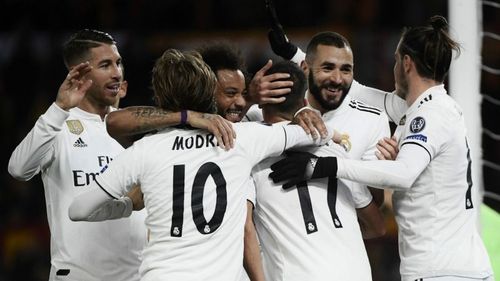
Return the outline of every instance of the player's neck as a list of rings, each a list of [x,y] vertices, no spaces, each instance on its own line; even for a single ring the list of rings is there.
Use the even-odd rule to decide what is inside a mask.
[[[285,116],[282,114],[274,112],[271,112],[267,110],[263,110],[263,116],[264,122],[268,124],[272,124],[284,121],[291,121],[293,118],[293,116]]]
[[[313,95],[308,91],[306,97],[307,101],[311,107],[317,110],[322,114],[326,113],[328,110],[323,108]]]
[[[408,84],[408,94],[406,98],[407,105],[410,106],[426,91],[430,88],[438,85],[441,84],[440,82],[430,79],[419,77],[414,78],[416,79],[411,79]]]
[[[87,112],[95,114],[100,115],[101,119],[104,120],[105,115],[109,112],[110,106],[106,105],[103,105],[92,101],[87,98],[84,98],[80,103],[78,107],[79,108]]]

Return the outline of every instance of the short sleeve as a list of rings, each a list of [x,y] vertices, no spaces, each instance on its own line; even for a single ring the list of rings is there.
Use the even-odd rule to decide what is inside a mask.
[[[251,202],[255,208],[256,205],[256,192],[255,183],[253,179],[254,178],[249,178],[246,191],[247,191],[247,201]]]
[[[373,199],[373,197],[366,185],[361,184],[356,182],[342,179],[338,181],[342,181],[348,187],[351,192],[355,208],[358,209],[366,207]]]

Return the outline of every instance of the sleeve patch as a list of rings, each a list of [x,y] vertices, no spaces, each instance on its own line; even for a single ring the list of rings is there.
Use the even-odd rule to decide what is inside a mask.
[[[426,125],[425,119],[422,117],[417,117],[413,119],[410,124],[410,130],[412,133],[416,133],[421,132],[425,127],[425,123]]]
[[[418,140],[423,142],[427,142],[427,136],[421,134],[417,134],[415,135],[410,135],[405,138],[405,140]]]

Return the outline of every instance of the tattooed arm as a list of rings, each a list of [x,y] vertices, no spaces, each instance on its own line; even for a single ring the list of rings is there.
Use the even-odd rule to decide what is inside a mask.
[[[130,137],[144,134],[171,126],[179,125],[181,122],[181,112],[170,112],[156,107],[146,106],[134,106],[111,112],[107,117],[106,122],[108,133],[123,145],[128,146],[136,139]],[[233,143],[236,136],[231,123],[217,114],[202,113],[191,111],[187,111],[187,124],[193,127],[206,130],[214,134],[218,142],[222,148],[228,149],[233,147]]]

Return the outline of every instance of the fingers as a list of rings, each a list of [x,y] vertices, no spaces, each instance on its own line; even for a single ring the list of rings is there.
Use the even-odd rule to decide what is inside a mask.
[[[398,146],[398,144],[395,138],[386,138],[379,140],[379,141],[376,146],[378,150],[376,153],[377,158],[380,160],[395,160],[399,151]]]
[[[316,130],[320,133],[321,137],[322,138],[326,138],[328,135],[328,131],[323,121],[319,116],[315,116],[315,117],[311,119],[312,126],[316,129],[313,131],[317,131]]]
[[[217,127],[212,131],[214,131],[213,133],[217,140],[218,146],[223,149],[226,150],[230,149],[225,145],[227,142],[227,136],[225,141],[224,137],[225,139],[225,132],[224,128],[216,125]]]
[[[217,115],[213,115],[212,121],[212,128],[214,129],[209,129],[215,136],[220,147],[225,150],[228,150],[234,147],[234,141],[236,134],[232,126],[231,122]]]
[[[312,138],[315,139],[318,137],[318,131],[322,138],[326,138],[328,135],[328,131],[320,115],[316,112],[310,109],[303,110],[294,118],[292,123],[300,125],[304,130],[307,134],[311,134]]]
[[[263,77],[266,71],[271,68],[272,64],[272,60],[269,59],[267,63],[258,71],[256,73],[254,77]]]
[[[220,118],[220,131],[222,135],[222,137],[226,150],[228,150],[234,147],[234,140],[236,136],[236,134],[232,127],[232,123],[230,121],[226,120],[220,116],[217,117]]]
[[[73,79],[79,79],[90,71],[92,68],[89,63],[88,60],[87,62],[81,63],[71,68],[66,78],[69,82],[70,81]]]
[[[260,105],[265,104],[276,104],[284,102],[287,99],[284,97],[280,97],[278,98],[262,98],[260,104]]]
[[[91,79],[85,81],[80,84],[79,88],[81,92],[86,93],[86,91],[90,88],[93,83],[93,80],[89,80]]]

